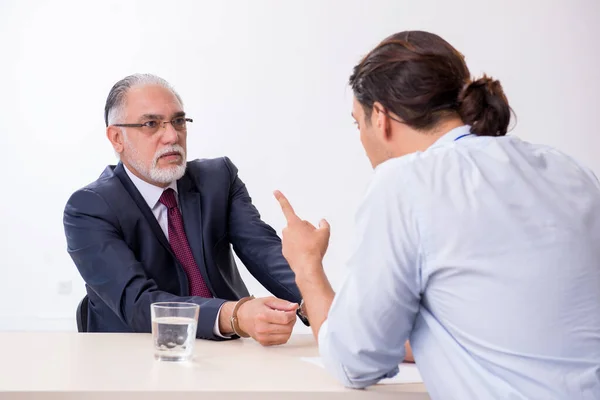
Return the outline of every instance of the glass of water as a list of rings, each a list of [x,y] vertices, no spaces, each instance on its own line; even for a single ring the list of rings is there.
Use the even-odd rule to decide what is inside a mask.
[[[171,361],[186,361],[192,358],[196,336],[199,308],[198,304],[178,302],[161,302],[151,304],[152,333],[154,345],[154,352],[156,360]]]

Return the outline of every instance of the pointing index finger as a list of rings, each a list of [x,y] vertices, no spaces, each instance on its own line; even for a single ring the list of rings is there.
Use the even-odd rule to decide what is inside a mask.
[[[274,194],[279,203],[283,213],[288,223],[300,219],[295,213],[293,208],[285,196],[279,191],[275,191]]]

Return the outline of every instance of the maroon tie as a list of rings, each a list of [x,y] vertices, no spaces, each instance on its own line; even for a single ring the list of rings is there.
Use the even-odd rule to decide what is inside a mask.
[[[180,263],[183,265],[188,277],[190,294],[193,296],[198,296],[207,298],[211,298],[212,296],[208,287],[202,276],[194,258],[185,233],[182,217],[178,208],[174,190],[170,188],[164,190],[159,200],[163,204],[168,208],[168,238],[172,249]]]

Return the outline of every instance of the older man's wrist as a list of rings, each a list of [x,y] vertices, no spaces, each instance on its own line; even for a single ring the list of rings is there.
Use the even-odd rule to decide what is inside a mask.
[[[229,301],[224,303],[219,311],[218,316],[218,325],[219,329],[218,330],[222,336],[230,336],[234,333],[231,327],[230,319],[234,308],[237,302]]]

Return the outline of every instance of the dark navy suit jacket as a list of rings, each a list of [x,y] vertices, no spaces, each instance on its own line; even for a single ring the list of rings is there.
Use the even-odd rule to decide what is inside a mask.
[[[147,203],[129,178],[122,164],[107,167],[98,180],[73,194],[68,201],[64,213],[64,225],[69,253],[86,283],[89,298],[88,327],[89,332],[151,332],[150,304],[155,302],[174,301],[194,302],[200,305],[197,337],[218,340],[213,331],[216,316],[222,304],[228,300],[236,300],[249,294],[240,276],[232,254],[232,248],[253,276],[276,297],[299,303],[301,298],[293,272],[282,255],[281,240],[270,226],[263,222],[233,164],[228,158],[188,161],[186,174],[177,182],[180,207],[187,237],[197,264],[214,297],[210,299],[189,296],[187,276],[171,249],[169,243]]]

